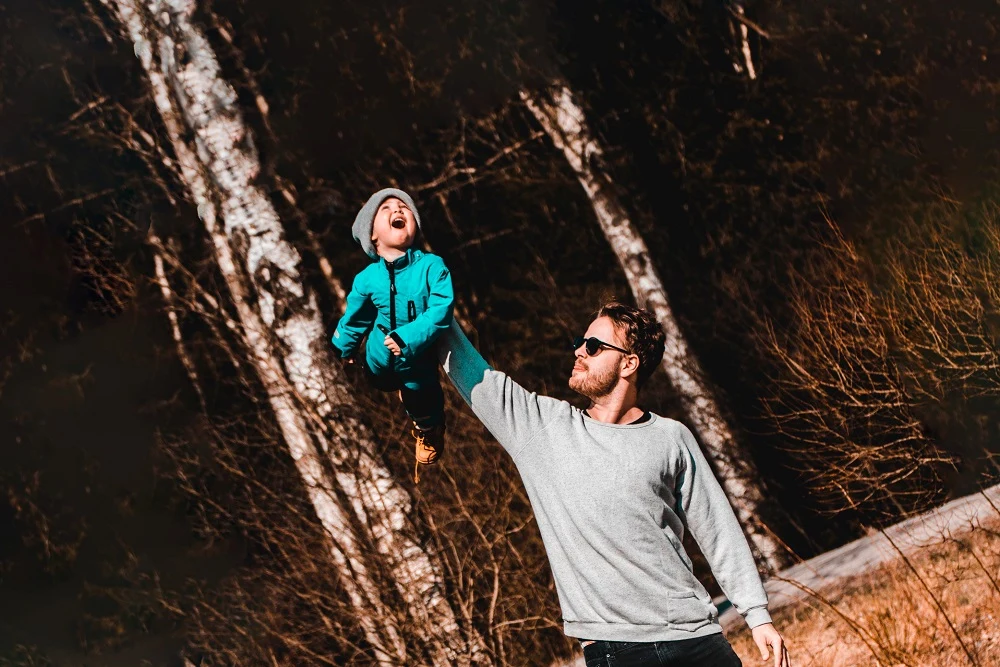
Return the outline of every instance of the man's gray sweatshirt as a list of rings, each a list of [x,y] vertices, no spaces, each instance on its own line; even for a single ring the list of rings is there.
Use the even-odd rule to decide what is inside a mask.
[[[569,403],[527,391],[503,373],[491,369],[455,323],[439,337],[438,349],[444,370],[479,419],[513,458],[529,497],[552,570],[567,636],[585,639],[644,642],[695,638],[721,632],[716,610],[706,590],[693,574],[691,561],[681,544],[685,527],[691,531],[721,587],[751,628],[770,621],[766,596],[749,547],[727,499],[690,431],[682,423],[656,415],[636,425],[613,425],[591,419]]]

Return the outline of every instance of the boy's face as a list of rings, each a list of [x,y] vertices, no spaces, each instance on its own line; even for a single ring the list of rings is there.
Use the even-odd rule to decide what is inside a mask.
[[[405,203],[396,197],[390,197],[381,204],[375,214],[372,231],[372,239],[379,255],[391,260],[396,258],[412,245],[415,239],[417,230],[416,221],[413,213]],[[386,252],[393,256],[387,257]]]

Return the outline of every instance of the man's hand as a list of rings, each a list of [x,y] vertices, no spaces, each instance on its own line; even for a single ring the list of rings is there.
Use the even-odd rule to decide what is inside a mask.
[[[780,635],[771,623],[767,623],[758,626],[752,629],[752,636],[762,656],[761,662],[766,662],[769,657],[768,647],[774,650],[774,667],[791,667],[786,645]]]
[[[390,336],[386,336],[384,340],[384,345],[396,356],[401,356],[402,352],[399,346]]]

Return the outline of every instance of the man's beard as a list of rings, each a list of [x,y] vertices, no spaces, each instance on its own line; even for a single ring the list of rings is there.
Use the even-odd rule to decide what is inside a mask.
[[[589,369],[579,374],[571,375],[568,383],[570,388],[580,394],[593,400],[610,394],[620,380],[615,367],[610,367],[604,374],[599,374]]]

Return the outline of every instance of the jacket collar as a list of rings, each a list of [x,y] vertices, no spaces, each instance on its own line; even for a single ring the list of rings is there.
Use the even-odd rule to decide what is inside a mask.
[[[379,261],[383,266],[387,267],[391,264],[394,270],[400,270],[412,264],[422,256],[422,251],[411,247],[406,250],[405,254],[390,262],[379,256]]]

